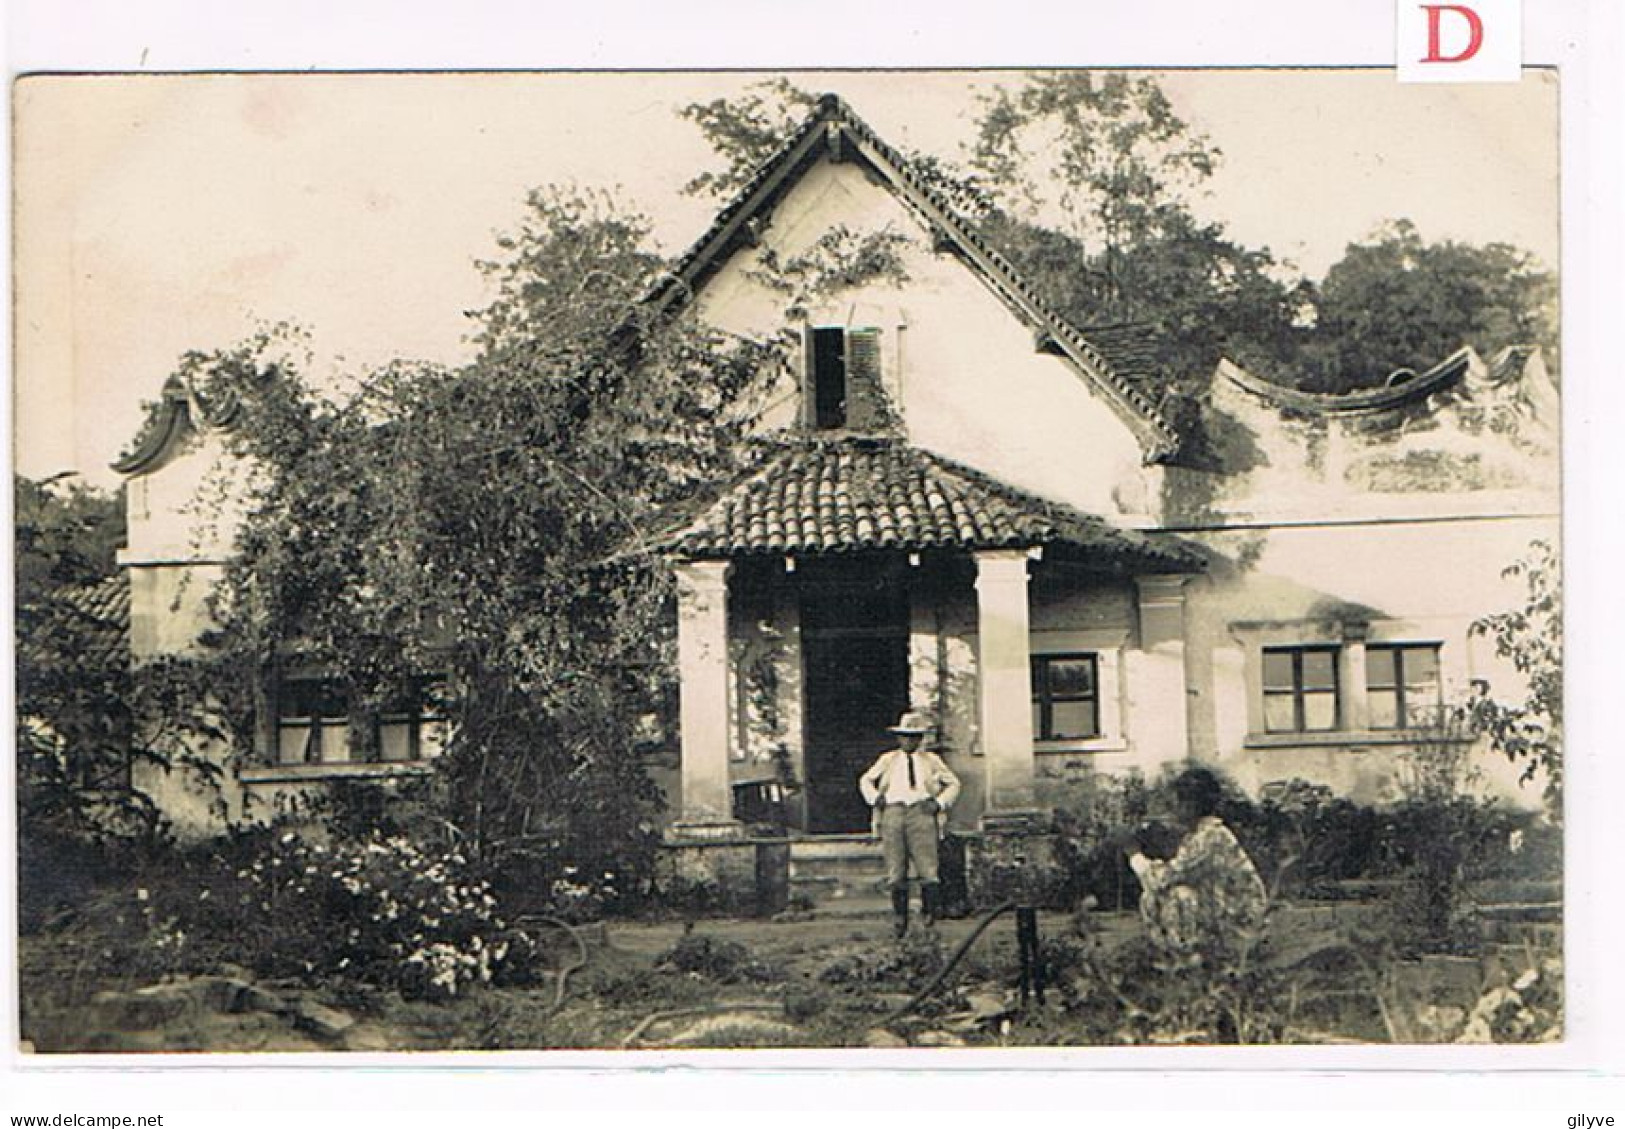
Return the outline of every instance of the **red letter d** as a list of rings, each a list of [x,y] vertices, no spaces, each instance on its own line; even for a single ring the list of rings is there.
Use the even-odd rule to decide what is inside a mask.
[[[1428,18],[1428,53],[1420,61],[1424,63],[1456,63],[1466,61],[1478,53],[1483,43],[1483,22],[1472,8],[1461,5],[1419,5],[1426,11]],[[1456,13],[1465,18],[1468,24],[1469,38],[1467,45],[1459,54],[1448,56],[1441,54],[1441,14],[1447,11]]]

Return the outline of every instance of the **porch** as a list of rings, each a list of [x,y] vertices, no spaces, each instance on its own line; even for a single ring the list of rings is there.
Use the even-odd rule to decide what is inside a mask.
[[[1137,696],[1158,706],[1135,721],[1134,741],[1162,752],[1184,749],[1183,584],[1201,562],[1185,545],[1129,531],[1031,496],[900,441],[845,439],[788,443],[667,541],[677,578],[681,750],[678,816],[668,834],[672,843],[738,842],[749,830],[736,811],[736,793],[764,786],[782,798],[782,824],[793,838],[866,835],[869,814],[856,789],[857,776],[891,743],[888,728],[906,708],[922,711],[935,723],[932,743],[965,785],[951,825],[961,835],[1039,831],[1049,822],[1036,764],[1047,752],[1131,751],[1124,684],[1132,674]]]

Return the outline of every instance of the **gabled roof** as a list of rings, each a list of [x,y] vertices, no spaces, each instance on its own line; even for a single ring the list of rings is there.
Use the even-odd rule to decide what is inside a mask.
[[[756,172],[679,261],[650,297],[662,310],[683,306],[736,250],[755,239],[760,221],[820,156],[861,159],[878,175],[882,183],[915,214],[940,244],[953,251],[1034,333],[1038,346],[1056,352],[1109,403],[1140,440],[1147,461],[1160,461],[1175,454],[1180,436],[1131,375],[1120,372],[1098,345],[1051,308],[1032,287],[937,190],[912,171],[907,160],[884,141],[836,95],[824,94],[813,113]]]
[[[1143,573],[1197,571],[1202,563],[1195,552],[1178,542],[1118,529],[1098,518],[1015,489],[963,465],[892,439],[846,438],[835,440],[802,438],[767,447],[762,463],[720,496],[701,515],[661,538],[661,547],[689,558],[714,559],[756,555],[821,555],[876,550],[963,550],[1057,546],[1079,550],[1102,569]]]

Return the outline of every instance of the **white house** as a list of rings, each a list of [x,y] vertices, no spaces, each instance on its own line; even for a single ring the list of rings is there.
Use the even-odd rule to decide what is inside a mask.
[[[1512,349],[1486,363],[1467,349],[1392,387],[1331,397],[1289,391],[1221,363],[1204,404],[1200,444],[1162,414],[1143,388],[1144,357],[1132,330],[1086,335],[1067,323],[846,105],[829,95],[700,237],[654,302],[741,334],[802,333],[806,363],[771,396],[754,473],[718,488],[708,508],[664,537],[679,582],[680,754],[668,776],[673,843],[707,859],[746,836],[734,808],[741,784],[789,777],[801,783],[788,809],[792,836],[852,835],[868,825],[854,781],[905,706],[932,714],[937,745],[966,785],[951,821],[963,833],[1022,833],[1040,827],[1057,779],[1196,759],[1218,766],[1248,789],[1299,776],[1369,802],[1393,796],[1397,752],[1441,703],[1479,677],[1501,686],[1513,677],[1469,624],[1520,599],[1501,571],[1537,539],[1557,540],[1559,510],[1556,390],[1537,353]],[[122,470],[129,476],[132,644],[139,659],[187,645],[202,624],[200,599],[229,545],[196,529],[185,506],[217,451],[209,429],[230,424],[229,405],[204,405],[175,385]],[[268,702],[264,761],[238,772],[235,805],[331,776],[421,772],[433,745],[432,719],[405,719],[379,759],[356,764],[334,742],[273,740],[278,731],[346,724],[309,701],[297,717]],[[903,270],[814,296],[789,322],[771,267],[803,255],[833,231],[889,234]],[[1494,787],[1530,805],[1509,767],[1485,759]]]

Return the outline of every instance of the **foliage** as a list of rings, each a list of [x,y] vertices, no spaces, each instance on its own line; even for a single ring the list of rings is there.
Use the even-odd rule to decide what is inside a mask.
[[[130,787],[137,764],[156,772],[186,773],[193,786],[210,791],[220,772],[192,752],[220,730],[208,710],[208,683],[184,657],[156,660],[132,670],[114,554],[124,535],[123,507],[119,500],[73,482],[17,480],[15,489],[17,662],[16,745],[17,796],[20,827],[20,903],[25,929],[72,906],[107,868],[141,859],[164,842],[168,830],[161,814],[144,794]]]
[[[1222,353],[1269,362],[1282,360],[1298,299],[1268,250],[1247,249],[1227,239],[1222,226],[1197,219],[1190,199],[1217,167],[1220,152],[1180,118],[1155,78],[1073,71],[1032,76],[1017,90],[1001,87],[984,98],[970,165],[985,176],[999,207],[989,235],[1073,323],[1083,328],[1132,323],[1153,329],[1160,368],[1175,386],[1205,378]]]
[[[1506,345],[1539,345],[1554,363],[1557,354],[1556,279],[1527,252],[1501,242],[1478,246],[1450,241],[1428,243],[1410,221],[1396,219],[1381,227],[1369,242],[1350,245],[1313,294],[1315,325],[1304,341],[1300,385],[1314,391],[1337,392],[1385,383],[1394,372],[1426,370],[1467,343],[1486,356]]]
[[[473,876],[463,855],[428,851],[403,838],[377,836],[325,846],[289,832],[275,838],[234,876],[241,881],[237,913],[244,931],[263,931],[257,946],[268,958],[296,966],[299,973],[317,983],[340,976],[427,996],[449,997],[477,984],[490,983],[504,968],[518,943],[496,911],[496,901],[488,883]]]
[[[788,259],[782,259],[770,248],[765,248],[758,257],[758,266],[749,275],[774,290],[787,295],[786,318],[791,321],[805,320],[809,303],[813,298],[879,280],[899,285],[908,281],[900,250],[909,243],[909,236],[891,229],[862,233],[839,223],[828,230],[805,251]]]
[[[1531,951],[1525,966],[1505,982],[1487,987],[1469,1013],[1456,1041],[1463,1043],[1514,1043],[1549,1042],[1561,1039],[1563,1020],[1563,962],[1560,953],[1542,954]]]
[[[1399,880],[1386,900],[1389,917],[1388,940],[1404,954],[1477,951],[1479,939],[1468,883],[1481,872],[1492,849],[1503,841],[1493,802],[1476,793],[1472,735],[1460,711],[1446,710],[1435,724],[1412,731],[1401,754],[1403,767],[1398,777],[1402,799],[1386,813],[1384,839],[1388,850],[1387,867]]]
[[[726,159],[726,166],[722,170],[701,172],[683,187],[688,194],[726,198],[741,189],[816,107],[817,96],[780,77],[753,84],[746,93],[734,99],[719,99],[685,106],[678,111],[680,117],[696,124],[714,151]]]
[[[833,985],[888,985],[912,991],[921,989],[940,972],[946,963],[947,955],[945,944],[937,931],[926,929],[909,931],[897,945],[878,948],[867,947],[842,954],[829,961],[817,973],[818,982]]]
[[[778,979],[780,975],[776,969],[753,956],[748,948],[739,942],[719,938],[687,929],[676,943],[656,959],[656,967],[705,978],[721,983],[757,982]]]
[[[1563,623],[1560,563],[1556,551],[1549,542],[1535,541],[1524,558],[1503,570],[1506,576],[1523,579],[1527,595],[1521,608],[1484,617],[1472,624],[1472,633],[1491,639],[1498,656],[1509,661],[1524,681],[1520,700],[1497,698],[1492,684],[1479,682],[1466,711],[1473,730],[1486,736],[1493,748],[1523,768],[1522,782],[1542,777],[1547,813],[1554,821],[1561,822],[1563,802]]]
[[[1064,978],[1066,1007],[1083,1029],[1088,1042],[1144,1044],[1280,1043],[1290,1016],[1291,993],[1283,976],[1267,958],[1270,944],[1269,928],[1236,937],[1219,948],[1202,948],[1193,959],[1174,958],[1141,934],[1113,948],[1103,944],[1087,916],[1079,919],[1083,943],[1068,951],[1068,959],[1078,964],[1079,974]],[[1216,946],[1220,939],[1210,936],[1206,943]]]
[[[642,300],[666,265],[645,249],[647,223],[604,196],[560,190],[534,192],[520,230],[499,242],[500,258],[484,265],[495,297],[477,316],[479,357],[457,371],[400,364],[366,375],[345,401],[319,397],[296,368],[258,342],[215,357],[203,382],[252,383],[245,421],[231,432],[232,452],[257,469],[239,549],[219,594],[219,663],[251,681],[290,659],[334,674],[355,717],[372,716],[415,692],[449,720],[441,817],[471,857],[499,876],[504,897],[537,900],[578,874],[616,874],[633,888],[653,853],[655,795],[635,755],[637,714],[624,691],[627,665],[671,660],[670,581],[647,547],[666,507],[731,474],[750,411],[745,400],[768,355],[759,344],[721,336],[690,320],[664,321]]]

